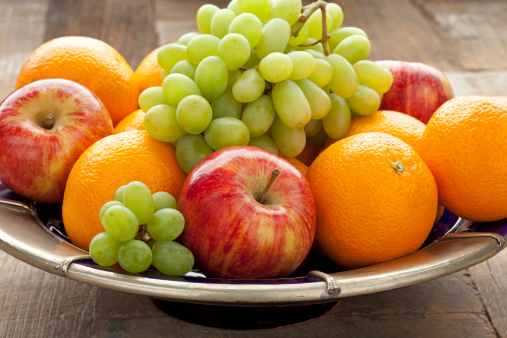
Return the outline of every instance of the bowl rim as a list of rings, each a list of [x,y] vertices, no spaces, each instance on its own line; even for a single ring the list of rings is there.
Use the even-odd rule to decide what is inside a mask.
[[[506,247],[506,236],[493,233],[469,232],[459,232],[462,227],[470,222],[459,218],[449,231],[429,245],[410,255],[388,262],[358,269],[329,273],[314,270],[305,276],[279,279],[237,280],[201,277],[193,273],[180,277],[123,273],[111,269],[100,267],[90,262],[90,257],[87,252],[73,245],[51,232],[40,219],[33,204],[0,198],[0,249],[26,263],[43,270],[66,278],[96,286],[173,301],[218,305],[249,306],[266,306],[323,303],[337,300],[343,298],[391,290],[421,283],[457,272],[491,258]]]

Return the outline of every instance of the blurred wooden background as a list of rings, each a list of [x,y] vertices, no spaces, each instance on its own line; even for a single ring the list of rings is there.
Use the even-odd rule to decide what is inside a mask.
[[[102,336],[111,337],[134,336],[247,336],[314,336],[327,334],[348,336],[475,337],[507,337],[507,253],[503,252],[488,261],[450,276],[404,289],[345,299],[332,310],[316,319],[292,326],[256,331],[237,331],[207,327],[170,316],[155,306],[150,298],[103,289],[71,281],[43,272],[0,252],[0,337]],[[343,0],[338,2],[345,14],[344,26],[356,26],[365,30],[372,41],[371,60],[392,59],[424,62],[438,67],[448,75],[456,95],[468,94],[507,95],[507,0]],[[176,41],[181,34],[196,30],[195,13],[205,0],[0,0],[0,101],[13,90],[19,70],[30,53],[42,43],[55,37],[69,35],[84,35],[102,39],[117,49],[134,69],[147,54],[158,46]],[[221,7],[226,7],[227,1],[211,1]]]

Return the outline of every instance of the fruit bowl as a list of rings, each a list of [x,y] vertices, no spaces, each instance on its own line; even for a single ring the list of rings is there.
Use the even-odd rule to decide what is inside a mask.
[[[242,306],[269,306],[322,303],[335,301],[341,298],[390,290],[421,283],[457,272],[491,258],[507,246],[507,219],[490,223],[473,223],[457,217],[447,211],[433,229],[428,239],[421,249],[411,255],[385,263],[358,269],[346,271],[328,262],[317,253],[312,253],[308,262],[297,274],[289,278],[254,280],[240,280],[207,278],[196,269],[181,277],[170,277],[149,270],[142,274],[130,274],[110,267],[106,268],[98,266],[90,259],[88,253],[72,245],[66,238],[59,215],[60,205],[37,205],[12,193],[6,186],[0,183],[0,249],[22,261],[47,272],[84,283],[120,291],[144,295],[165,300],[200,304]]]

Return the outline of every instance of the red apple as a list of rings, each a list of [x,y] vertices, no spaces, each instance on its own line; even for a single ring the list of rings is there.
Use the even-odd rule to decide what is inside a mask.
[[[73,165],[80,155],[95,141],[112,134],[113,130],[112,122],[107,110],[100,100],[87,88],[73,81],[61,79],[44,79],[29,84],[13,92],[0,105],[0,180],[16,193],[32,200],[44,203],[61,203],[68,175]]]
[[[383,95],[379,110],[392,110],[405,113],[414,117],[426,124],[435,111],[445,102],[454,96],[451,85],[444,73],[432,66],[423,63],[402,61],[384,60],[385,61],[375,61],[390,70],[393,76],[393,82],[389,91]]]
[[[185,229],[180,237],[183,244],[193,252],[198,266],[207,276],[226,278],[275,278],[288,276],[298,268],[311,249],[316,229],[316,208],[312,193],[306,180],[296,168],[286,161],[260,148],[249,146],[228,147],[213,153],[200,162],[189,174],[182,189],[178,202],[178,208],[184,216],[186,221]],[[279,177],[272,173],[279,170]],[[269,183],[271,178],[275,178],[271,186]],[[267,186],[267,193],[262,197]]]

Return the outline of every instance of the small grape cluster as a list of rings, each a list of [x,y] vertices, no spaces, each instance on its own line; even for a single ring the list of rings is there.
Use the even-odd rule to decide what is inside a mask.
[[[105,203],[100,211],[99,218],[106,231],[96,235],[92,240],[89,247],[90,254],[94,262],[102,266],[110,266],[118,263],[126,271],[132,273],[140,273],[152,266],[164,274],[174,276],[184,275],[192,269],[194,264],[194,257],[191,251],[174,240],[182,233],[185,225],[184,217],[177,209],[176,199],[169,193],[161,191],[152,194],[149,188],[142,182],[134,181],[120,187],[116,192],[113,200]]]
[[[389,69],[367,59],[372,48],[366,32],[356,27],[341,27],[344,13],[338,4],[321,1],[302,7],[302,0],[232,0],[224,10],[212,4],[201,5],[195,17],[201,33],[185,33],[176,43],[163,46],[158,53],[158,61],[161,68],[162,86],[147,88],[139,97],[140,108],[146,113],[144,123],[146,129],[153,138],[176,145],[176,157],[181,168],[187,173],[199,162],[212,152],[228,146],[251,145],[265,149],[277,155],[281,152],[290,158],[299,155],[307,144],[323,145],[328,136],[338,140],[346,135],[352,115],[370,115],[379,109],[382,94],[390,89],[393,79]]]

